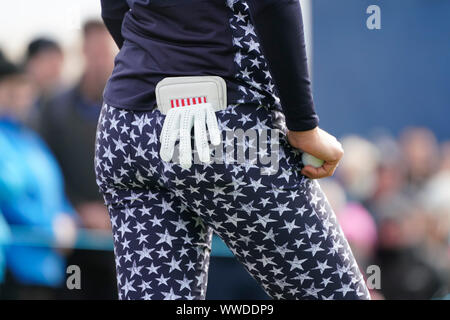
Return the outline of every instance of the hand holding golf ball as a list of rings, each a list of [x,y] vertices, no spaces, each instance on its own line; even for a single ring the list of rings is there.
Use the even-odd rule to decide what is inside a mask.
[[[301,171],[302,174],[312,179],[318,179],[328,177],[333,175],[343,155],[343,149],[341,144],[336,138],[320,128],[317,127],[313,129],[305,131],[288,131],[287,136],[289,143],[294,147],[302,151],[302,161],[304,166]]]

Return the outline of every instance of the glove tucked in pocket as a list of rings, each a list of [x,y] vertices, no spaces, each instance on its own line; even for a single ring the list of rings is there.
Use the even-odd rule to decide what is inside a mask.
[[[180,165],[184,168],[190,168],[192,163],[191,129],[194,128],[194,133],[195,145],[199,156],[199,160],[206,163],[210,161],[210,152],[207,131],[212,145],[219,145],[221,142],[221,133],[219,129],[215,112],[226,108],[226,88],[225,81],[219,77],[185,77],[165,78],[157,85],[156,93],[158,108],[162,113],[166,115],[160,138],[161,145],[160,154],[162,161],[170,161],[173,157],[176,140],[180,139],[179,147],[180,161]]]

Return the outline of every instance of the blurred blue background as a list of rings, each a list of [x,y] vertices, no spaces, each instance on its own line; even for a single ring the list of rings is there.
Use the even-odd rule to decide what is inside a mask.
[[[315,102],[321,118],[321,125],[331,130],[339,136],[350,133],[355,133],[369,136],[379,129],[386,130],[396,135],[406,126],[425,126],[431,128],[439,140],[450,139],[450,128],[447,115],[450,108],[450,0],[406,0],[402,1],[380,0],[342,0],[338,1],[322,0],[313,0],[312,4],[313,10],[313,66]],[[373,4],[378,5],[381,9],[381,30],[369,30],[366,26],[366,8]]]

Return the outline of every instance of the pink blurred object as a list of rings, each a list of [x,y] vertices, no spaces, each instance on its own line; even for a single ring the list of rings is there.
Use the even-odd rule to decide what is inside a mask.
[[[375,245],[377,241],[377,233],[375,221],[367,210],[363,206],[358,203],[348,203],[343,209],[338,212],[337,216],[342,229],[349,242],[359,246],[363,246],[368,249],[372,249]]]

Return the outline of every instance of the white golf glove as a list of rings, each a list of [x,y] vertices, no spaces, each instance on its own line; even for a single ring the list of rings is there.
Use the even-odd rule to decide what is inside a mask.
[[[187,169],[191,167],[192,161],[191,130],[194,126],[194,134],[195,144],[200,161],[206,163],[210,162],[210,152],[206,128],[207,125],[211,144],[215,146],[219,145],[221,141],[221,133],[219,129],[217,120],[214,109],[210,103],[204,103],[189,106],[173,108],[168,111],[163,126],[160,138],[161,145],[160,154],[162,161],[171,161],[174,151],[175,144],[179,136],[179,157],[181,166]]]

